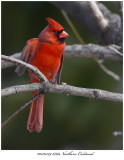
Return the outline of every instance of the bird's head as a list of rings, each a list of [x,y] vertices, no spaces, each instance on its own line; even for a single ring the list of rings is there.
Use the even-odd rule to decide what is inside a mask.
[[[58,42],[59,43],[63,43],[65,42],[65,38],[68,36],[69,36],[64,30],[64,28],[57,22],[51,18],[50,19],[49,17],[45,19],[49,22],[47,23],[49,23],[47,27],[40,33],[39,38],[41,41],[46,41],[54,43]]]

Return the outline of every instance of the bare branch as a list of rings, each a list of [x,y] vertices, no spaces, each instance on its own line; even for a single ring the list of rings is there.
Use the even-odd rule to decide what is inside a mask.
[[[95,62],[97,62],[102,70],[107,74],[116,80],[119,81],[120,79],[119,75],[115,74],[115,73],[108,69],[103,65],[102,61],[98,60]]]
[[[121,46],[123,45],[122,38],[123,33],[122,32],[122,26],[121,19],[119,15],[111,12],[105,5],[99,2],[97,2],[97,4],[104,17],[109,21],[110,26],[107,31],[108,32],[103,32],[99,26],[97,22],[94,18],[91,12],[87,1],[59,1],[61,2],[56,1],[52,1],[49,3],[51,3],[60,9],[64,10],[65,11],[76,21],[80,22],[80,24],[85,25],[93,32],[99,41],[101,43],[105,45],[115,44]]]
[[[92,13],[98,24],[102,31],[105,31],[103,32],[107,31],[107,30],[109,27],[109,21],[106,19],[105,18],[101,11],[100,10],[96,2],[94,1],[88,1],[88,4]]]
[[[112,50],[114,51],[121,56],[123,56],[123,54],[118,50],[122,48],[118,47],[120,46],[112,45],[107,46]]]
[[[123,59],[123,55],[121,54],[122,55],[118,55],[118,54],[114,49],[113,51],[110,47],[109,49],[109,46],[102,46],[93,44],[83,45],[73,44],[75,45],[68,45],[65,50],[65,57],[74,57],[89,58],[95,58],[104,60],[119,61],[121,62]],[[117,49],[116,47],[117,52],[120,48]]]
[[[20,93],[35,91],[42,91],[46,93],[56,93],[70,95],[76,96],[80,96],[89,98],[94,99],[100,99],[110,101],[118,102],[122,102],[123,100],[123,95],[119,93],[115,93],[98,89],[93,89],[81,88],[68,85],[62,84],[63,85],[52,84],[48,82],[44,82],[42,83],[37,83],[29,84],[25,85],[13,86],[3,89],[2,89],[1,93],[2,97],[6,96],[13,95]]]
[[[40,94],[37,95],[28,101],[15,112],[10,116],[9,116],[7,120],[6,120],[2,123],[1,128],[2,128],[11,120],[23,110],[27,107],[25,106],[27,106],[40,96],[42,95]]]
[[[14,66],[15,64],[16,63],[12,63],[7,61],[2,60],[1,63],[2,64],[1,67],[3,69]],[[20,59],[21,53],[19,52],[20,53],[16,53],[8,57],[17,58],[15,59]]]
[[[48,81],[46,77],[39,71],[39,69],[34,66],[31,65],[27,63],[22,61],[15,58],[10,57],[3,55],[1,55],[1,59],[7,61],[17,64],[24,66],[28,69],[29,69],[36,75],[38,76],[36,77],[40,77],[39,78],[44,80],[46,83]]]
[[[113,46],[103,46],[92,44],[84,45],[80,45],[77,44],[73,45],[67,45],[65,49],[65,57],[73,57],[90,58],[94,58],[106,60],[117,61],[121,62],[123,60],[122,55],[122,54],[121,52],[119,56],[118,53],[120,48],[116,48],[116,50],[111,48]],[[2,61],[2,69],[3,69],[16,65],[13,63],[7,62],[3,60]],[[20,59],[20,57],[21,53],[17,53],[12,55],[9,57]]]

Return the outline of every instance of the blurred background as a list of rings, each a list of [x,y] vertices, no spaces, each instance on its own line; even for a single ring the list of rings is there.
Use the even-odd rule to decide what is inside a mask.
[[[122,131],[123,114],[122,109],[122,104],[106,101],[98,100],[94,100],[86,98],[73,96],[69,96],[58,94],[45,94],[44,111],[44,125],[43,130],[39,133],[29,133],[26,128],[30,105],[6,125],[2,130],[2,150],[33,150],[78,149],[84,150],[87,149],[96,150],[101,149],[105,150],[110,149],[114,149],[118,150],[123,149],[122,144],[122,136],[114,136],[113,131]],[[22,50],[27,40],[36,37],[47,24],[45,18],[50,17],[59,22],[65,29],[69,35],[67,39],[67,45],[74,44],[81,44],[76,38],[73,32],[58,8],[48,2],[7,2],[1,2],[2,10],[2,54],[9,56]],[[64,61],[61,82],[65,82],[70,85],[87,88],[95,88],[122,93],[122,65],[118,62],[107,61],[104,63],[106,67],[120,75],[121,79],[119,82],[110,77],[101,70],[98,65],[93,59],[73,58],[65,58]],[[22,105],[32,97],[32,93],[26,93],[2,98],[2,122],[5,120]],[[2,88],[8,87],[14,85],[25,84],[29,84],[29,79],[28,70],[23,76],[19,77],[15,72],[16,66],[2,70]],[[86,27],[78,23],[70,17],[71,20],[86,44],[91,43],[99,44],[91,31]],[[111,2],[102,2],[113,12],[118,14],[118,9],[117,2]]]

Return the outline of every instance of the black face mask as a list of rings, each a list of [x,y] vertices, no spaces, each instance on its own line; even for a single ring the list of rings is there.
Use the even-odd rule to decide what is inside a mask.
[[[64,31],[62,30],[60,31],[54,31],[54,33],[55,33],[57,37],[59,42],[61,43],[65,42],[65,38],[60,38],[60,34]]]

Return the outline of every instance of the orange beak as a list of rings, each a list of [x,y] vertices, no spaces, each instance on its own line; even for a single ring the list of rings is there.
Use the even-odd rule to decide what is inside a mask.
[[[67,38],[65,37],[70,36],[64,31],[60,34],[59,38]]]

